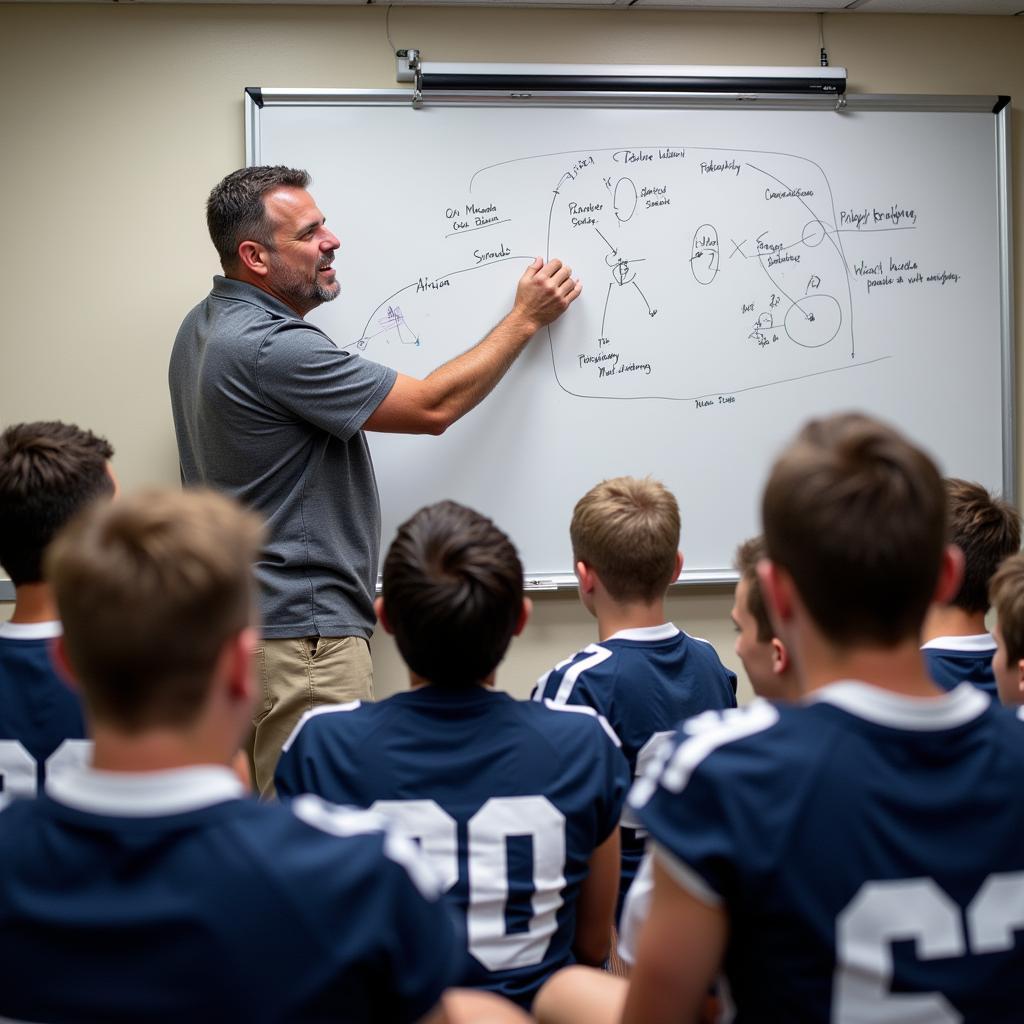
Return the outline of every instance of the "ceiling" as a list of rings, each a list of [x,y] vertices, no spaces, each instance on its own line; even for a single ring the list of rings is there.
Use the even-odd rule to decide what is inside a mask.
[[[155,3],[173,2],[211,4],[230,3],[247,4],[260,3],[289,5],[318,4],[356,6],[448,6],[505,7],[669,9],[691,11],[781,12],[793,13],[836,12],[876,14],[926,14],[1010,16],[1024,15],[1024,0],[72,0],[72,2]]]

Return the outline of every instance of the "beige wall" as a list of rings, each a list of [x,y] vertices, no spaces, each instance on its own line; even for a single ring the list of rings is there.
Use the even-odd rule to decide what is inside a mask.
[[[244,161],[241,95],[245,85],[394,88],[394,61],[385,36],[384,7],[311,7],[0,3],[0,151],[3,155],[0,219],[8,246],[3,275],[4,326],[0,341],[0,424],[38,418],[72,419],[107,435],[117,448],[117,465],[125,487],[176,482],[176,460],[165,382],[168,349],[182,314],[204,294],[217,264],[202,221],[203,201],[213,182]],[[692,14],[630,10],[558,11],[396,7],[390,17],[395,45],[419,47],[427,58],[612,63],[813,65],[817,59],[817,15]],[[1017,294],[1021,290],[1024,150],[1019,104],[1024,95],[1024,18],[828,15],[824,23],[832,62],[848,67],[852,91],[1015,95],[1014,197]],[[514,646],[501,677],[504,685],[521,695],[550,664],[593,638],[593,624],[570,595],[540,596],[532,625]],[[734,668],[729,590],[699,590],[673,595],[669,612],[683,628],[711,639]],[[379,692],[392,692],[404,684],[393,646],[381,635],[374,640]],[[344,211],[329,214],[343,234]]]

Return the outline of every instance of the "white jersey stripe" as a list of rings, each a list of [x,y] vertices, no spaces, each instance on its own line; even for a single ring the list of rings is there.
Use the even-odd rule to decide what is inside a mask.
[[[582,651],[573,654],[559,662],[550,670],[537,680],[532,699],[538,702],[542,702],[545,698],[544,693],[547,683],[553,673],[557,672],[569,665]]]
[[[578,653],[591,655],[570,666],[565,673],[554,697],[554,701],[564,705],[569,699],[576,682],[582,673],[602,663],[612,656],[612,651],[595,644],[590,644]]]
[[[714,712],[706,712],[697,718],[689,720],[683,728],[691,737],[680,744],[667,760],[659,776],[652,771],[636,781],[628,799],[629,805],[636,810],[642,808],[652,797],[659,783],[670,792],[680,792],[685,788],[694,769],[715,750],[730,743],[768,729],[778,721],[778,710],[768,702],[758,699],[743,708],[728,709],[716,715],[718,722],[712,725]],[[657,768],[657,758],[651,768]],[[693,726],[697,726],[697,731],[691,731]]]
[[[621,741],[617,734],[608,721],[592,707],[581,705],[573,705],[559,704],[550,699],[545,699],[543,703],[548,708],[555,711],[577,713],[595,717],[603,729],[616,746],[621,748]]]
[[[293,744],[300,731],[309,720],[320,715],[339,712],[346,712],[354,710],[360,707],[362,702],[357,700],[340,704],[331,704],[318,706],[304,713],[283,745],[282,753],[287,752]]]

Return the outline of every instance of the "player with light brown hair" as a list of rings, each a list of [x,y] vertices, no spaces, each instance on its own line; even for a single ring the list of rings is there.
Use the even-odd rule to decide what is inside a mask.
[[[713,647],[706,641],[689,636],[667,620],[665,608],[666,589],[678,578],[684,559],[679,549],[680,515],[676,498],[663,484],[650,478],[619,477],[598,483],[577,502],[569,529],[581,602],[597,620],[599,639],[556,666],[537,682],[533,699],[588,706],[602,714],[617,732],[634,777],[656,758],[658,746],[680,720],[705,710],[735,707],[736,675],[722,665]],[[622,860],[618,913],[639,867],[646,841],[637,821],[627,807],[621,822]]]
[[[0,957],[5,966],[0,1017],[23,1020],[284,1021],[341,1019],[403,1021],[520,1020],[513,1008],[473,998],[471,1018],[440,999],[460,964],[456,933],[440,901],[437,885],[412,845],[387,829],[382,819],[304,796],[289,807],[247,799],[230,763],[249,725],[255,694],[250,662],[257,639],[252,565],[264,537],[259,519],[227,498],[209,492],[153,491],[85,510],[54,542],[45,560],[65,629],[57,652],[80,685],[96,746],[91,766],[54,775],[43,798],[15,802],[0,814]]]
[[[989,608],[989,583],[1001,562],[1021,548],[1021,517],[1016,508],[1004,499],[994,495],[979,484],[956,478],[947,478],[945,482],[950,518],[950,540],[965,554],[964,578],[957,592],[947,604],[933,606],[925,622],[923,650],[933,678],[947,690],[967,680],[993,697],[998,693],[992,665],[997,643],[986,627],[985,618]]]
[[[1007,706],[1024,704],[1024,554],[1018,553],[1004,560],[990,581],[989,596],[997,618],[993,632],[997,646],[991,665],[1000,701]]]
[[[930,678],[919,647],[921,625],[932,601],[949,601],[959,586],[963,554],[947,541],[946,503],[942,477],[927,454],[884,423],[853,414],[811,421],[775,461],[761,504],[768,558],[759,565],[759,577],[776,632],[796,652],[806,696],[796,704],[766,702],[686,722],[667,747],[659,769],[635,785],[629,801],[650,833],[654,856],[654,894],[620,1015],[619,1024],[672,1024],[697,1020],[713,978],[725,973],[736,1020],[755,1021],[1014,1021],[1020,1007],[1024,866],[1019,827],[1024,813],[1024,723],[966,683],[946,693]],[[537,1002],[541,1021],[602,1020],[569,1014],[551,982],[552,1016],[543,991]]]

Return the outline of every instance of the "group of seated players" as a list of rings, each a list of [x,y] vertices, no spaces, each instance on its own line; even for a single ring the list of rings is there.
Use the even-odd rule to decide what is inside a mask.
[[[16,585],[15,611],[0,633],[0,1018],[11,1021],[441,1021],[659,1024],[678,1021],[1015,1022],[1024,999],[1024,722],[1011,706],[1024,702],[1024,569],[1018,512],[974,483],[942,479],[930,457],[888,426],[854,413],[810,422],[775,460],[762,498],[763,535],[739,545],[734,610],[736,649],[759,699],[737,708],[736,679],[709,645],[665,621],[665,592],[681,571],[679,507],[671,493],[650,478],[600,482],[578,501],[569,530],[581,601],[597,620],[598,639],[551,669],[523,702],[495,688],[497,667],[531,614],[515,544],[489,519],[452,501],[425,507],[400,527],[385,557],[376,614],[408,665],[411,688],[381,702],[312,708],[283,746],[273,803],[249,798],[239,752],[257,710],[250,662],[258,638],[252,570],[264,533],[253,514],[211,491],[118,493],[107,441],[63,423],[19,424],[0,434],[0,563]],[[991,598],[998,619],[992,636],[985,624]]]

